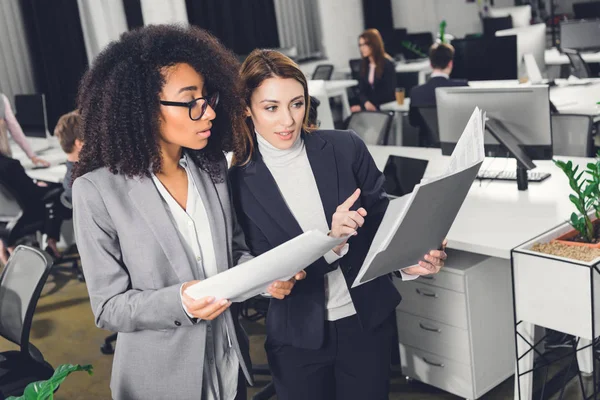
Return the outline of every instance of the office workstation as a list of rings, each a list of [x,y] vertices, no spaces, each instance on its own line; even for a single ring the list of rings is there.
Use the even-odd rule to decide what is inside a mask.
[[[4,129],[11,159],[17,160],[32,184],[64,191],[74,164],[63,136],[55,133],[59,118],[80,105],[94,116],[114,111],[107,123],[124,137],[118,149],[111,146],[102,119],[95,120],[98,164],[121,158],[131,167],[143,162],[134,153],[147,147],[128,135],[143,126],[121,118],[138,100],[123,101],[133,87],[112,85],[128,72],[126,63],[162,59],[139,57],[135,48],[104,87],[114,98],[100,97],[94,80],[79,81],[92,68],[106,45],[126,32],[152,24],[183,23],[209,30],[244,63],[256,48],[271,48],[290,58],[305,76],[305,91],[319,103],[306,117],[315,139],[329,141],[327,145],[305,138],[307,160],[326,218],[335,208],[329,190],[343,202],[347,188],[382,171],[384,189],[390,200],[409,196],[416,186],[445,174],[457,144],[476,106],[487,116],[484,138],[485,159],[446,237],[444,267],[411,280],[399,272],[388,277],[402,300],[392,309],[389,288],[379,282],[375,307],[347,281],[361,242],[350,242],[348,253],[330,265],[324,293],[330,296],[334,279],[346,287],[359,328],[368,336],[345,347],[339,354],[393,335],[387,365],[364,354],[353,354],[343,362],[375,366],[351,378],[333,378],[315,385],[307,370],[296,365],[297,380],[279,374],[280,368],[291,368],[298,354],[284,351],[309,348],[330,358],[332,331],[326,329],[348,329],[331,318],[331,297],[314,297],[318,271],[308,268],[281,301],[261,294],[231,307],[234,324],[194,320],[184,302],[180,266],[140,274],[142,263],[187,264],[187,246],[179,246],[183,214],[195,208],[177,200],[177,188],[159,184],[162,175],[151,171],[156,186],[142,187],[144,179],[112,170],[104,186],[86,180],[79,204],[91,217],[79,228],[80,248],[74,247],[77,222],[65,217],[57,242],[61,257],[47,256],[49,235],[38,219],[19,239],[28,249],[15,252],[10,230],[25,208],[0,177],[0,240],[9,245],[0,249],[15,261],[2,267],[0,298],[0,398],[20,390],[3,378],[6,353],[25,347],[5,327],[13,323],[25,326],[25,343],[40,350],[25,360],[38,368],[34,377],[23,375],[19,382],[47,379],[60,364],[94,364],[94,376],[74,372],[55,393],[57,399],[133,398],[142,370],[154,378],[145,387],[187,399],[194,390],[175,383],[186,366],[174,362],[162,379],[154,379],[163,366],[153,361],[163,353],[166,360],[181,349],[184,359],[195,351],[174,346],[177,331],[188,332],[205,325],[214,330],[201,345],[215,341],[215,353],[206,353],[205,375],[195,383],[232,378],[217,348],[234,349],[238,389],[231,399],[306,399],[339,379],[341,395],[322,394],[322,399],[375,399],[365,388],[381,386],[389,399],[500,399],[593,398],[600,378],[593,361],[597,353],[596,331],[583,324],[594,320],[594,268],[580,263],[561,276],[562,256],[534,257],[531,246],[569,228],[574,207],[572,183],[556,161],[570,162],[582,172],[597,161],[600,88],[599,2],[486,0],[480,2],[423,0],[418,7],[413,0],[318,0],[298,6],[267,0],[264,13],[250,7],[201,7],[193,0],[141,1],[141,7],[127,1],[115,8],[76,2],[60,10],[86,28],[76,34],[79,42],[52,55],[39,51],[42,45],[61,49],[60,29],[45,9],[15,11],[0,3],[0,16],[12,35],[35,56],[32,60],[17,51],[0,74],[0,101],[3,93],[24,135]],[[244,123],[253,128],[248,137],[264,163],[261,168],[239,167],[240,141],[225,151],[230,174],[229,188],[191,173],[201,195],[231,193],[231,203],[250,251],[266,252],[274,242],[284,242],[319,218],[297,212],[312,203],[300,168],[285,172],[261,138],[266,123],[250,98]],[[219,85],[220,97],[214,95],[214,76],[228,76],[235,66],[219,64],[221,55],[207,60],[206,90],[196,96],[207,104],[196,109],[188,103],[191,98],[160,92],[160,135],[173,114],[199,126],[215,112],[217,122],[235,108],[231,93]],[[130,291],[159,293],[167,285],[179,288],[175,303],[170,296],[141,323],[124,326],[111,302]],[[18,303],[31,310],[20,321],[8,307],[18,268],[29,261],[37,288]],[[211,232],[229,238],[229,199],[218,202],[225,212],[213,213],[213,198],[205,197],[209,228],[223,214],[223,227]],[[100,278],[103,268],[91,268],[89,248],[96,254],[110,251],[111,272]],[[342,147],[343,139],[329,137],[352,129],[366,147]],[[391,314],[373,337],[368,327],[384,307]],[[56,212],[52,202],[74,206],[62,195],[43,199],[51,220]],[[62,51],[74,59],[71,71],[54,70]],[[196,397],[220,399],[233,392],[217,384],[211,397],[204,391]],[[239,77],[253,96],[268,86],[251,87],[248,68]],[[110,289],[117,274],[123,293],[100,292],[99,286]],[[238,324],[248,333],[248,362],[244,352]],[[211,121],[210,140],[216,140],[224,126]],[[358,172],[338,166],[358,156]],[[318,317],[325,323],[324,344],[313,342],[321,329]],[[285,102],[277,102],[268,111],[278,116]],[[296,125],[298,103],[296,98],[289,112]],[[367,187],[360,205],[372,207]],[[278,126],[277,143],[291,133]],[[75,98],[80,83],[93,89]],[[172,222],[154,207],[171,209]],[[44,28],[42,38],[29,29],[37,24]],[[388,347],[363,347],[374,355]],[[559,278],[543,276],[546,264]],[[6,115],[0,106],[0,137]],[[153,78],[133,73],[132,82]],[[323,301],[325,316],[312,311]],[[137,373],[130,360],[144,360]],[[282,60],[265,52],[273,66]],[[281,304],[297,307],[294,317]],[[563,304],[578,308],[570,317]],[[282,92],[273,91],[265,98],[276,99]],[[239,23],[224,23],[228,13]],[[229,262],[216,250],[217,261]],[[62,86],[49,78],[60,75]],[[302,82],[287,76],[280,81]],[[244,397],[239,385],[248,386]],[[108,265],[102,256],[97,265]]]

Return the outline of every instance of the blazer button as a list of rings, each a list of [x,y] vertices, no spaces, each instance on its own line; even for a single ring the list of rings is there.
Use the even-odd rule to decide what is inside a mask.
[[[174,324],[177,326],[181,326],[181,322],[176,320],[175,319]]]

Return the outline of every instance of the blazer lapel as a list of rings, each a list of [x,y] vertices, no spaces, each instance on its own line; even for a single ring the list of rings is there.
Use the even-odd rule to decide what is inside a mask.
[[[129,193],[130,198],[137,208],[153,233],[179,279],[183,282],[189,281],[195,279],[193,270],[186,255],[185,250],[179,238],[176,228],[170,219],[163,204],[160,194],[150,178],[135,178],[135,183]]]
[[[204,206],[208,217],[217,266],[218,272],[223,272],[229,268],[229,256],[228,258],[229,247],[226,229],[226,220],[220,198],[215,185],[209,174],[201,170],[195,165],[190,157],[187,158],[190,168],[191,174]]]
[[[313,172],[324,209],[327,222],[329,227],[331,227],[331,219],[338,206],[344,199],[339,199],[338,174],[334,150],[332,145],[316,135],[304,134],[304,140],[308,159]],[[345,134],[343,131],[338,134]]]
[[[283,230],[289,234],[289,239],[297,236],[303,233],[302,229],[288,207],[271,173],[259,154],[257,154],[256,160],[246,167],[244,171],[244,178],[250,190],[257,201],[267,212],[271,217]]]

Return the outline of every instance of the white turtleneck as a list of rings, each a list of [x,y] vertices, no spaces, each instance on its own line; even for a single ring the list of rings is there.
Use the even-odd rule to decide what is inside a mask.
[[[303,231],[317,229],[323,232],[329,232],[329,228],[318,189],[302,138],[299,136],[290,149],[283,150],[277,149],[258,133],[256,133],[259,150],[265,163],[278,186],[284,200]],[[337,269],[325,275],[326,312],[327,320],[334,321],[356,314],[354,306],[343,274],[338,265]],[[323,257],[330,265],[347,253],[349,245],[345,245],[340,257],[332,250]]]

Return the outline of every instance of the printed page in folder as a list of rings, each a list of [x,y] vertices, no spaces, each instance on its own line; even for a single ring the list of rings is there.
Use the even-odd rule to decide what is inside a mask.
[[[438,248],[450,229],[485,157],[484,148],[484,127],[485,115],[476,107],[451,156],[446,172],[438,177],[422,181],[410,194],[391,201],[362,266],[352,286],[355,287],[388,273],[415,265],[431,250]]]

